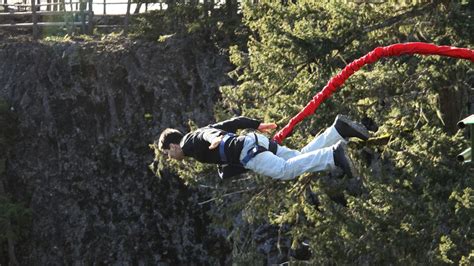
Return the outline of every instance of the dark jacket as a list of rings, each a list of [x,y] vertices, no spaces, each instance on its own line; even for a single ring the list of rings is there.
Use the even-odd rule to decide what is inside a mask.
[[[185,156],[192,157],[201,162],[206,163],[212,163],[225,166],[220,169],[224,178],[230,176],[244,172],[245,170],[240,164],[239,158],[244,144],[244,137],[242,136],[231,138],[225,143],[224,150],[227,158],[227,162],[222,161],[219,152],[219,147],[211,150],[209,148],[212,141],[219,136],[229,133],[236,133],[238,129],[257,129],[260,124],[260,121],[241,116],[227,120],[198,129],[185,135],[181,141],[180,144]]]

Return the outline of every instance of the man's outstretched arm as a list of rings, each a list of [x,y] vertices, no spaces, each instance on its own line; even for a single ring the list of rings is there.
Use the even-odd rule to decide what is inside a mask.
[[[269,132],[269,131],[277,128],[277,125],[274,123],[260,123],[256,129],[263,133],[265,133]],[[221,141],[224,136],[219,136],[219,137],[214,139],[211,143],[209,147],[209,149],[214,149],[218,147]]]
[[[247,117],[241,116],[210,125],[210,127],[211,127],[223,130],[227,132],[235,133],[239,129],[245,129],[249,128],[254,129],[258,129],[259,125],[261,124],[259,120],[253,119]]]

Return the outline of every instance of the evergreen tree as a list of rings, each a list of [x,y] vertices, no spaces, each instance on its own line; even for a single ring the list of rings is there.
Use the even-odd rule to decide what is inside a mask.
[[[395,58],[384,59],[359,71],[330,99],[320,106],[316,114],[308,118],[295,129],[293,136],[285,141],[287,146],[299,147],[332,122],[337,113],[345,113],[357,119],[369,118],[380,126],[374,137],[385,141],[382,146],[378,141],[352,145],[364,184],[357,193],[350,189],[354,180],[338,179],[321,174],[302,176],[296,181],[278,183],[262,177],[253,177],[255,190],[242,197],[243,217],[251,224],[271,222],[282,227],[289,225],[291,229],[284,234],[293,240],[293,248],[298,247],[302,241],[308,242],[312,254],[310,263],[325,264],[472,264],[474,257],[474,249],[472,224],[474,220],[474,197],[472,172],[467,165],[460,165],[454,158],[467,144],[462,132],[456,130],[455,123],[468,114],[466,106],[473,80],[472,62],[433,56],[404,56]],[[327,81],[348,63],[377,47],[408,41],[420,41],[468,48],[473,44],[474,31],[473,12],[468,3],[455,1],[424,1],[408,4],[369,2],[348,3],[302,0],[298,1],[261,1],[257,4],[247,2],[243,7],[244,24],[251,30],[247,46],[231,46],[231,60],[237,66],[231,74],[238,82],[237,86],[222,87],[222,109],[216,115],[220,118],[241,114],[277,122],[282,126],[294,115],[324,86]],[[254,245],[241,245],[239,254],[250,258]],[[245,243],[238,237],[234,237],[236,243]]]

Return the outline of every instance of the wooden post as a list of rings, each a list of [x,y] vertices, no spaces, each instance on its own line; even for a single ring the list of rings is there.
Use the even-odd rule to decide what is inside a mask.
[[[106,0],[103,0],[103,15],[106,15]]]
[[[71,8],[70,12],[71,16],[70,15],[71,21],[71,26],[69,30],[69,35],[72,35],[74,33],[75,29],[75,23],[74,25],[75,19],[75,9],[74,11],[72,0],[69,0],[70,6],[70,10]]]
[[[127,10],[124,23],[125,24],[124,27],[124,33],[127,34],[128,34],[129,19],[130,15],[131,4],[131,0],[128,0],[127,3]]]
[[[59,8],[62,13],[63,11],[63,17],[65,24],[66,29],[70,30],[69,29],[69,25],[70,19],[66,11],[65,4],[65,0],[60,0],[60,4]]]
[[[94,25],[93,20],[93,5],[92,7],[93,0],[89,0],[89,4],[88,21],[88,27],[89,35],[92,35],[93,33],[93,29]]]
[[[36,0],[31,0],[32,18],[33,26],[33,38],[36,40],[38,37],[37,17],[36,10]]]
[[[80,6],[81,22],[81,29],[83,34],[87,33],[86,32],[86,16],[84,10],[85,12],[85,6],[84,1],[86,0],[80,0]]]

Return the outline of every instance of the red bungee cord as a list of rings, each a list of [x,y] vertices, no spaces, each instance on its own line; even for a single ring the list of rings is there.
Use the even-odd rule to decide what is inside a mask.
[[[398,56],[408,54],[438,55],[470,60],[474,63],[474,50],[466,48],[460,48],[448,46],[438,46],[433,44],[418,42],[413,42],[409,43],[403,43],[382,47],[378,47],[362,57],[350,63],[341,71],[335,76],[331,78],[325,87],[318,93],[312,99],[298,114],[291,119],[288,124],[272,138],[280,144],[292,131],[295,125],[302,121],[306,117],[314,113],[318,106],[343,84],[348,78],[366,64],[374,63],[382,57]]]

